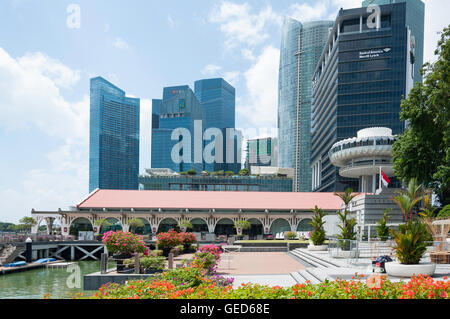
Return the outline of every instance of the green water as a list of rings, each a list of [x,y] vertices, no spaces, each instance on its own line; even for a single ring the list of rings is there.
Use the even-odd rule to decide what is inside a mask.
[[[81,261],[76,262],[79,267],[79,273],[78,270],[64,268],[54,269],[48,269],[44,268],[4,275],[0,275],[0,299],[42,299],[45,294],[50,294],[50,298],[57,299],[71,298],[67,294],[81,292],[91,294],[83,291],[83,277],[84,275],[100,271],[100,261]],[[79,282],[81,287],[77,288]],[[68,270],[72,270],[70,273]]]

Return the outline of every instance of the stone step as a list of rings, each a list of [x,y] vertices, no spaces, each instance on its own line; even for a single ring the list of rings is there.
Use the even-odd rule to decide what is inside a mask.
[[[319,257],[315,255],[309,253],[304,250],[300,249],[297,249],[293,251],[295,252],[297,256],[301,256],[305,261],[311,264],[316,267],[333,267],[340,266],[333,262],[331,262],[327,260],[323,257]]]
[[[312,259],[326,267],[346,267],[346,264],[343,264],[343,263],[330,258],[327,256],[323,255],[323,256],[315,254],[304,249],[298,249],[297,251],[302,254],[307,258]]]
[[[305,262],[313,267],[321,267],[322,265],[322,264],[315,262],[317,261],[312,260],[309,258],[300,253],[296,250],[289,252],[292,254],[296,257]]]
[[[303,270],[299,270],[298,273],[304,278],[312,284],[318,284],[322,282],[307,270],[309,269],[305,269]]]

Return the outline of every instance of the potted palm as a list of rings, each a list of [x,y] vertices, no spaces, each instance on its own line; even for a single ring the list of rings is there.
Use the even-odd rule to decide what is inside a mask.
[[[178,225],[181,231],[182,232],[186,232],[187,229],[192,229],[193,227],[192,223],[188,220],[187,219],[183,219],[179,221]]]
[[[251,228],[251,223],[248,221],[244,219],[239,219],[234,222],[234,227],[236,230],[238,239],[242,239],[243,237],[243,233],[242,235],[243,230],[246,230]]]
[[[378,238],[380,238],[381,241],[385,241],[388,239],[389,235],[389,227],[387,226],[387,222],[390,216],[389,215],[390,209],[386,209],[383,214],[383,217],[379,220],[381,221],[377,222],[376,230]]]
[[[344,207],[343,211],[338,211],[337,214],[341,222],[341,225],[337,225],[341,232],[338,236],[338,250],[332,251],[332,256],[336,258],[353,258],[357,257],[359,253],[357,249],[353,249],[354,244],[356,239],[356,233],[354,229],[356,225],[356,219],[348,217],[350,213],[349,208],[351,202],[358,194],[353,194],[353,190],[351,188],[347,188],[344,192],[339,192],[333,193],[337,196],[341,198],[344,203]]]
[[[145,225],[142,219],[138,218],[131,218],[128,222],[129,227],[131,232],[136,233],[137,229],[142,228],[145,226]]]
[[[417,179],[411,179],[408,184],[408,188],[399,192],[398,196],[392,198],[404,215],[405,219],[405,224],[400,226],[398,231],[390,230],[395,242],[394,250],[399,262],[393,261],[385,264],[386,274],[398,277],[412,277],[414,274],[419,275],[419,274],[433,276],[437,265],[433,263],[422,263],[420,262],[426,250],[426,242],[428,234],[426,226],[420,219],[412,220],[412,212],[415,205],[422,201],[426,192],[422,185],[418,184]]]
[[[310,238],[310,242],[311,242],[308,246],[308,250],[315,251],[322,251],[327,250],[328,245],[324,245],[326,237],[326,233],[324,227],[325,222],[322,218],[327,215],[323,210],[315,206],[314,211],[314,217],[310,223],[314,229],[311,233]]]

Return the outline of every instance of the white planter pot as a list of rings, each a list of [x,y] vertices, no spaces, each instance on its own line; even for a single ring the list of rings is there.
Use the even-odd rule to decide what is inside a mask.
[[[326,251],[328,249],[328,245],[317,245],[309,244],[308,246],[308,250],[313,251]]]
[[[355,258],[359,257],[359,252],[356,250],[350,250],[346,251],[342,250],[335,250],[331,251],[331,257],[336,258],[344,258],[346,259],[351,258]]]
[[[424,275],[433,276],[436,268],[436,264],[430,263],[424,263],[408,265],[397,263],[399,262],[386,262],[385,267],[386,273],[391,276],[398,277],[406,277],[410,278],[414,275],[418,275],[420,274]]]

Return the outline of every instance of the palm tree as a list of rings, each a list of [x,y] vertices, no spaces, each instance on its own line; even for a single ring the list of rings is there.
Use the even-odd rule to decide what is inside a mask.
[[[421,201],[426,193],[426,191],[422,185],[417,183],[417,179],[414,178],[409,181],[407,189],[398,191],[397,192],[399,195],[391,199],[397,204],[397,205],[401,210],[405,217],[405,224],[408,220],[408,215],[410,216],[410,220],[412,220],[412,212],[415,205]]]
[[[341,198],[344,203],[345,207],[344,211],[345,210],[349,210],[348,209],[350,202],[359,194],[353,194],[352,195],[353,191],[351,188],[347,188],[344,192],[336,192],[333,194]]]
[[[136,230],[145,226],[144,222],[139,218],[131,218],[128,222],[128,224],[132,233],[136,233]]]
[[[338,226],[341,230],[341,234],[337,238],[344,240],[344,246],[348,248],[350,247],[350,242],[347,240],[354,240],[356,234],[354,231],[354,227],[356,226],[356,222],[355,218],[348,218],[348,214],[350,213],[348,209],[351,202],[358,194],[352,194],[353,192],[352,188],[348,188],[343,192],[335,192],[334,195],[340,197],[344,203],[345,206],[343,211],[337,211],[337,214],[342,224]]]

